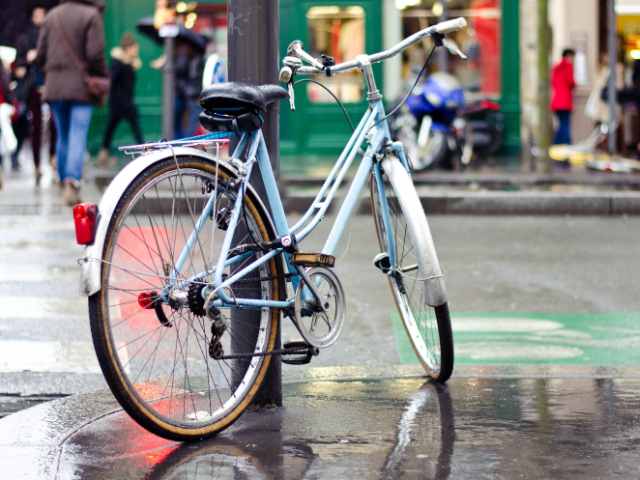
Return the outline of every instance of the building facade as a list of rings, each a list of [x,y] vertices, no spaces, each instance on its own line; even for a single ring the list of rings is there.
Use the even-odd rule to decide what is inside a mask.
[[[363,52],[375,52],[394,44],[419,29],[449,17],[464,16],[470,20],[472,34],[461,34],[459,41],[476,54],[468,69],[452,60],[447,66],[453,73],[476,83],[476,88],[500,101],[506,120],[506,146],[508,151],[516,151],[520,145],[520,64],[519,33],[520,0],[280,0],[281,35],[281,55],[285,54],[287,45],[294,39],[301,39],[309,52],[330,54],[340,61]],[[350,131],[341,111],[324,91],[311,82],[296,85],[297,111],[291,113],[284,102],[281,109],[282,158],[293,168],[300,162],[324,161],[338,153]],[[143,66],[138,73],[136,95],[145,139],[154,140],[161,138],[162,73],[150,66],[151,62],[162,55],[162,47],[135,31],[138,20],[153,15],[156,0],[108,0],[105,15],[107,54],[119,41],[124,32],[133,32],[140,43]],[[412,65],[419,61],[425,50],[424,45],[375,67],[376,78],[390,105],[399,99],[410,81]],[[205,30],[215,38],[214,50],[226,54],[226,37],[225,0],[200,0],[198,4],[198,29]],[[343,103],[351,116],[356,119],[366,107],[361,81],[355,74],[321,79]],[[99,147],[107,118],[106,108],[96,109],[90,137],[90,149],[95,152]],[[134,141],[126,125],[119,127],[113,145]],[[14,8],[25,9],[22,0],[15,0]]]

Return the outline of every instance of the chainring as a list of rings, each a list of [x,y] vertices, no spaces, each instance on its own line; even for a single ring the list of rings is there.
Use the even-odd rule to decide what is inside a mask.
[[[336,341],[340,334],[343,326],[346,309],[346,305],[344,291],[339,279],[332,269],[324,267],[314,267],[305,271],[306,277],[312,282],[322,301],[321,307],[316,298],[309,288],[306,288],[304,280],[300,284],[295,295],[294,310],[295,324],[300,334],[307,343],[318,348],[325,348],[330,346]]]

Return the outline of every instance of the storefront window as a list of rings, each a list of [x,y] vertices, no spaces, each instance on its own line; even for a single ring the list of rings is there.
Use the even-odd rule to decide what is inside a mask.
[[[456,33],[453,37],[469,57],[466,61],[449,56],[444,63],[449,72],[461,82],[467,92],[476,93],[483,96],[500,97],[501,59],[501,13],[499,0],[418,0],[397,4],[402,9],[403,33],[405,37],[447,18],[465,17],[469,23],[469,28]],[[405,56],[404,67],[405,78],[410,79],[421,68],[426,56],[426,48],[419,46]],[[434,70],[439,66],[434,61]]]
[[[365,52],[365,16],[364,9],[359,6],[315,6],[308,10],[307,15],[310,37],[310,44],[307,49],[313,56],[318,57],[323,54],[333,57],[337,63],[352,59]],[[360,102],[363,98],[363,86],[361,76],[356,72],[349,72],[332,77],[320,76],[317,79],[327,86],[342,102],[349,103]],[[314,103],[322,103],[333,102],[333,98],[318,85],[309,82],[307,90],[310,101]]]

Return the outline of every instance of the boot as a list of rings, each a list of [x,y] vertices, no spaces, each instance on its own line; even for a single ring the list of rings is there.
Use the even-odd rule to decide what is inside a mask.
[[[64,183],[64,188],[63,197],[64,201],[67,206],[74,206],[81,202],[79,182],[66,180]]]

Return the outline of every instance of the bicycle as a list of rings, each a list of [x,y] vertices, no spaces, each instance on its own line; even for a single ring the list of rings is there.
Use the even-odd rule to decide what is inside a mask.
[[[280,355],[284,362],[304,364],[338,339],[345,317],[345,294],[337,276],[332,269],[342,233],[366,183],[370,182],[372,211],[381,251],[373,263],[388,279],[401,318],[412,345],[428,376],[435,382],[445,383],[453,369],[453,341],[444,279],[423,208],[410,177],[409,164],[400,143],[392,141],[380,94],[370,65],[390,57],[427,36],[455,53],[455,45],[443,36],[466,26],[462,17],[426,28],[385,51],[336,65],[325,57],[321,63],[303,50],[301,42],[292,42],[280,74],[289,91],[277,85],[253,86],[231,83],[213,85],[203,92],[201,122],[211,133],[177,141],[124,147],[123,152],[136,156],[111,182],[98,206],[83,204],[74,207],[77,241],[87,247],[81,262],[84,289],[88,299],[93,342],[101,368],[111,391],[128,414],[146,429],[167,439],[190,440],[210,437],[233,423],[251,402],[262,383],[273,355]],[[288,225],[261,129],[263,112],[270,103],[289,96],[294,108],[293,78],[297,75],[334,74],[356,69],[364,74],[369,106],[308,211],[293,227]],[[299,244],[320,223],[356,155],[361,161],[321,253],[300,251]],[[303,340],[274,349],[282,312],[292,321]],[[268,208],[248,181],[256,165],[265,185]],[[233,137],[238,142],[229,161],[220,160],[220,148]]]

